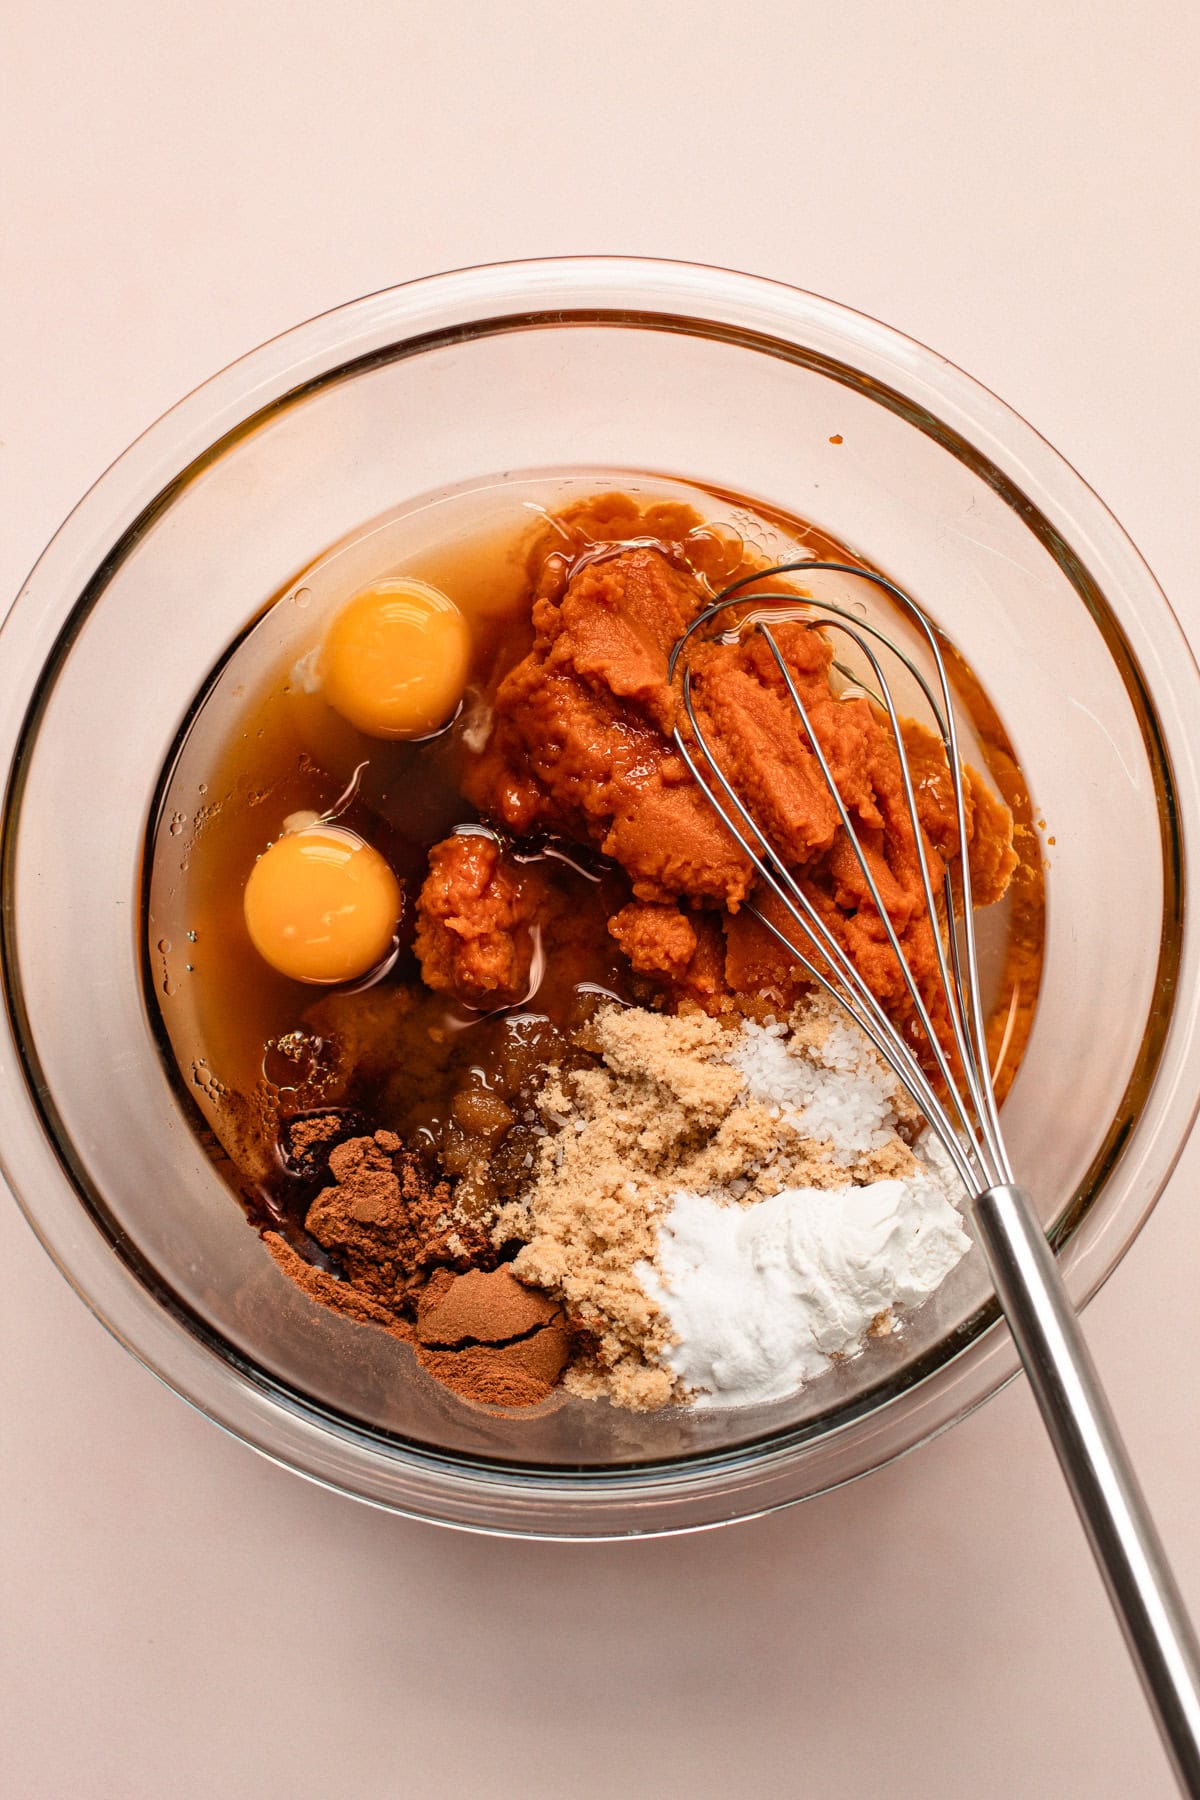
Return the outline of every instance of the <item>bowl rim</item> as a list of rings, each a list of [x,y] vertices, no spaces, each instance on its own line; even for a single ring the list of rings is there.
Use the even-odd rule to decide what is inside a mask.
[[[1109,608],[1134,661],[1171,783],[1182,897],[1194,868],[1200,824],[1196,762],[1186,724],[1200,713],[1197,666],[1168,602],[1126,534],[1079,474],[1019,415],[948,360],[865,314],[779,282],[696,264],[627,257],[572,257],[489,264],[421,278],[321,313],[238,358],[171,407],[104,471],[68,516],[30,573],[0,630],[0,756],[4,756],[4,924],[9,924],[7,865],[19,800],[21,749],[35,726],[46,682],[89,595],[101,592],[119,548],[144,521],[166,508],[187,478],[263,417],[325,383],[455,333],[514,328],[518,322],[590,322],[719,332],[759,346],[809,353],[886,385],[910,422],[968,445],[1033,507]],[[100,1321],[165,1383],[231,1433],[286,1467],[374,1504],[451,1525],[522,1535],[586,1538],[686,1530],[767,1511],[839,1485],[916,1447],[980,1404],[1016,1373],[1016,1355],[1003,1325],[992,1323],[923,1385],[907,1389],[904,1429],[885,1419],[892,1402],[776,1455],[759,1441],[748,1454],[578,1474],[510,1469],[404,1448],[404,1481],[382,1480],[383,1441],[289,1392],[231,1352],[200,1343],[187,1318],[140,1282],[135,1267],[85,1224],[83,1197],[26,1078],[19,1008],[7,991],[0,1043],[0,1170],[48,1253]],[[1131,1245],[1175,1165],[1200,1101],[1200,1022],[1177,1004],[1170,1009],[1144,1113],[1118,1152],[1128,1196],[1121,1231],[1095,1244],[1069,1234],[1059,1260],[1073,1297],[1083,1305]],[[1198,945],[1180,906],[1176,925],[1180,993],[1194,988]],[[852,1468],[839,1456],[853,1442]]]

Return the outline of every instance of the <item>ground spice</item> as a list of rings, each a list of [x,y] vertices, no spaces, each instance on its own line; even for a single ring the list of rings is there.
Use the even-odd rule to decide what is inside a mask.
[[[338,1145],[329,1153],[328,1170],[333,1182],[316,1197],[306,1216],[306,1231],[337,1261],[350,1283],[375,1301],[395,1311],[403,1311],[434,1268],[468,1269],[481,1263],[494,1265],[495,1253],[486,1234],[458,1214],[449,1182],[435,1178],[418,1155],[406,1149],[396,1134],[380,1130],[371,1137],[356,1137]]]
[[[486,1344],[504,1344],[527,1336],[556,1319],[562,1309],[548,1297],[523,1285],[504,1267],[488,1272],[473,1270],[459,1276],[436,1274],[423,1290],[418,1306],[418,1338],[429,1347],[451,1349],[473,1340]]]
[[[554,1389],[567,1358],[570,1339],[566,1327],[552,1326],[538,1332],[533,1338],[505,1346],[465,1346],[452,1352],[417,1348],[417,1360],[430,1375],[463,1398],[478,1404],[509,1408],[524,1408],[543,1402]]]
[[[497,1251],[480,1226],[459,1214],[450,1182],[437,1179],[396,1134],[382,1130],[338,1141],[345,1119],[333,1113],[293,1122],[287,1135],[287,1155],[299,1167],[323,1166],[330,1180],[306,1211],[305,1230],[336,1262],[343,1276],[312,1266],[276,1231],[264,1238],[277,1263],[310,1297],[359,1323],[381,1326],[415,1346],[419,1362],[435,1378],[467,1400],[499,1406],[530,1406],[544,1400],[556,1384],[570,1351],[570,1336],[560,1303],[518,1282],[507,1268],[495,1268]]]
[[[406,1342],[412,1342],[415,1334],[411,1323],[340,1278],[309,1263],[278,1232],[265,1232],[263,1241],[281,1270],[311,1299],[359,1323],[379,1326]]]
[[[287,1135],[289,1152],[293,1160],[300,1164],[310,1161],[323,1149],[332,1147],[342,1132],[343,1120],[340,1114],[331,1113],[314,1117],[302,1117],[291,1121]]]
[[[476,1270],[461,1275],[435,1274],[421,1296],[417,1318],[418,1360],[431,1374],[465,1398],[482,1403],[512,1407],[530,1406],[546,1399],[556,1384],[569,1355],[570,1336],[561,1306],[546,1295],[533,1292],[503,1267],[487,1272]]]

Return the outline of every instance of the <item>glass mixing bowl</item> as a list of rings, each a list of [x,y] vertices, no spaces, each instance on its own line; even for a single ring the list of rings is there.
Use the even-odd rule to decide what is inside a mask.
[[[1000,707],[1046,830],[1048,915],[1042,991],[1030,1045],[1002,1117],[1016,1170],[1035,1194],[1072,1297],[1083,1304],[1115,1266],[1165,1183],[1185,1136],[1200,1085],[1196,992],[1197,933],[1182,905],[1200,839],[1194,737],[1200,685],[1185,643],[1151,574],[1098,499],[1037,434],[954,366],[882,325],[814,296],[730,272],[642,261],[583,258],[463,270],[372,296],[285,333],[209,381],[149,430],[99,481],[47,548],[0,634],[0,754],[8,775],[4,823],[0,1158],[13,1190],[50,1254],[98,1317],[154,1372],[213,1419],[284,1465],[370,1502],[437,1521],[488,1530],[584,1538],[692,1528],[777,1507],[849,1480],[924,1441],[998,1389],[1017,1364],[976,1251],[904,1328],[786,1402],[754,1409],[635,1416],[559,1396],[528,1416],[493,1417],[425,1379],[402,1344],[318,1309],[279,1273],[204,1151],[193,1106],[160,1044],[143,937],[147,845],[161,784],[198,693],[247,625],[323,551],[409,498],[514,470],[591,467],[656,472],[743,494],[809,518],[904,583],[960,647]]]

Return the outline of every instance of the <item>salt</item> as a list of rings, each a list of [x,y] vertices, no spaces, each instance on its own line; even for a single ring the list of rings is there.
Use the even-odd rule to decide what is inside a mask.
[[[855,1027],[832,1018],[822,1043],[816,1046],[791,1037],[783,1025],[744,1022],[727,1060],[746,1077],[749,1099],[775,1107],[804,1136],[828,1144],[842,1154],[861,1154],[880,1147],[896,1134],[896,1082]]]

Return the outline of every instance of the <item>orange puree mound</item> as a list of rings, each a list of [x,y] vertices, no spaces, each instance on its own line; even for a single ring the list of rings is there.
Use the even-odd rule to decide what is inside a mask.
[[[588,557],[648,545],[663,554],[672,567],[696,573],[714,595],[740,576],[753,573],[756,565],[746,561],[743,544],[727,530],[707,526],[692,506],[674,501],[642,502],[625,492],[606,492],[577,501],[545,520],[544,528],[532,538],[527,561],[533,598],[560,598],[570,578]]]
[[[678,1000],[689,1000],[712,1012],[718,1011],[726,1002],[729,986],[726,970],[726,949],[721,916],[711,913],[693,914],[697,944],[696,949],[686,969],[675,984],[675,994]],[[727,913],[722,916],[727,921],[744,915]]]
[[[674,728],[675,700],[667,680],[667,662],[671,649],[699,609],[704,598],[695,580],[676,571],[656,549],[640,548],[583,567],[568,586],[558,607],[542,602],[550,630],[547,663],[552,670],[568,670],[595,692],[628,702],[666,735]]]
[[[670,735],[682,714],[679,685],[668,682],[669,651],[709,599],[710,574],[698,575],[683,560],[688,514],[670,520],[675,536],[656,547],[639,539],[637,508],[609,496],[568,522],[574,563],[552,534],[540,539],[531,562],[533,646],[495,688],[491,739],[463,770],[463,792],[480,813],[518,836],[544,830],[594,844],[622,870],[633,898],[609,918],[607,927],[634,971],[711,1010],[728,1005],[731,995],[787,1000],[808,977],[798,958],[741,907],[756,886],[753,866],[700,791]],[[913,1006],[877,898],[928,1002],[937,994],[936,940],[926,907],[919,856],[890,725],[862,695],[841,697],[830,688],[831,643],[801,620],[780,620],[772,633],[868,862],[868,881],[783,675],[762,635],[697,643],[691,655],[691,689],[698,724],[712,755],[863,980],[902,1023]],[[418,951],[427,983],[465,996],[514,997],[528,970],[525,927],[535,900],[523,901],[489,840],[464,838],[436,847],[419,907]],[[952,785],[940,738],[914,723],[903,727],[931,884],[940,899],[944,870],[960,852]],[[976,902],[986,904],[1003,894],[1016,863],[1009,810],[968,770],[964,813]],[[819,968],[822,963],[779,904],[760,890],[754,900]],[[597,543],[605,528],[622,542]]]
[[[697,578],[677,570],[653,548],[639,547],[587,564],[573,576],[558,600],[543,596],[533,604],[534,648],[501,682],[495,696],[493,733],[481,757],[464,771],[464,793],[481,812],[521,835],[541,826],[589,840],[626,870],[637,899],[668,903],[680,896],[737,906],[751,887],[752,867],[711,810],[669,738],[676,705],[666,677],[669,650],[707,598]]]
[[[682,980],[697,950],[697,933],[693,924],[679,907],[635,901],[626,906],[609,921],[608,928],[627,956],[633,969],[638,973],[663,974],[676,981]]]
[[[838,697],[829,687],[830,646],[820,633],[799,622],[780,622],[772,632],[852,823],[876,891],[844,826],[777,663],[762,637],[702,646],[691,662],[697,716],[707,741],[778,854],[791,868],[824,924],[851,959],[868,987],[901,1018],[911,1012],[911,999],[876,901],[877,895],[924,997],[938,994],[938,964],[899,755],[888,724],[863,697]],[[933,895],[940,898],[945,863],[958,854],[958,830],[949,772],[940,738],[914,722],[907,724],[904,736]],[[1016,862],[1009,811],[968,771],[966,816],[972,876],[978,879],[977,902],[988,903],[1003,893]],[[764,986],[784,990],[797,978],[793,958],[760,924],[730,920],[727,924],[726,979],[733,992],[761,992]],[[777,903],[762,908],[820,968],[821,964]]]
[[[527,989],[533,946],[528,927],[533,896],[515,882],[502,865],[499,845],[489,836],[473,833],[452,836],[432,848],[428,875],[420,893],[415,947],[425,983],[432,989],[452,993],[472,1005],[503,1005],[518,999]]]
[[[768,993],[787,995],[804,982],[806,974],[797,957],[791,956],[755,914],[743,909],[736,914],[726,915],[724,922],[724,973],[729,991],[740,996]],[[795,929],[784,909],[768,892],[755,898],[762,911],[786,932]],[[802,943],[799,948],[809,953]]]
[[[734,985],[727,974],[727,949],[721,920],[728,926],[741,921],[756,923],[748,913],[684,912],[681,907],[635,901],[627,905],[608,921],[608,930],[624,952],[635,973],[650,976],[668,985],[675,1001],[689,1000],[709,1010],[719,1010]]]
[[[765,640],[755,635],[732,644],[709,643],[698,646],[691,659],[692,696],[703,737],[716,754],[716,762],[763,831],[777,856],[791,867],[802,867],[831,848],[839,828],[837,807],[806,737],[801,721]],[[802,700],[814,716],[835,705],[838,713],[849,710],[831,701],[827,676],[832,654],[828,641],[799,624],[783,624],[774,633]],[[835,773],[848,775],[853,800],[866,799],[854,718],[837,718],[827,749]]]

